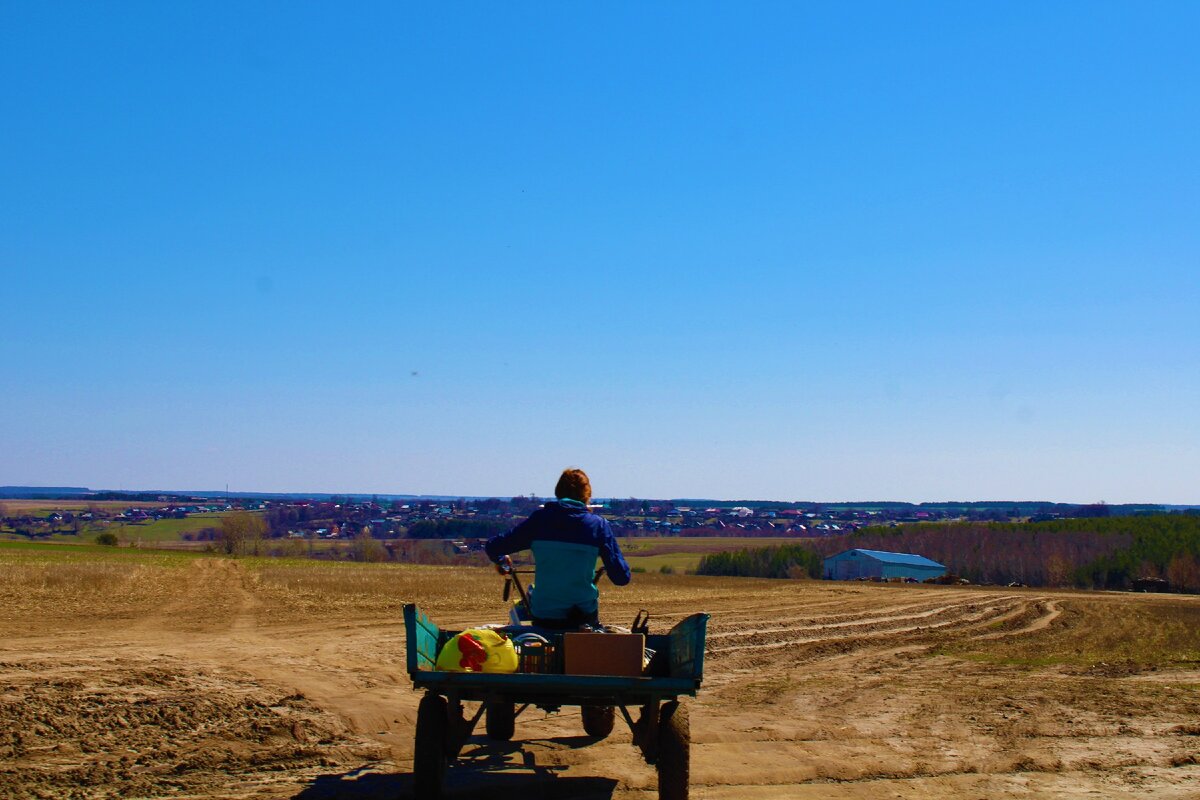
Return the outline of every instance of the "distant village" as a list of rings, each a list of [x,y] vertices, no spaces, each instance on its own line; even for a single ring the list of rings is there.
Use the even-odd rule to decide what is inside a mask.
[[[366,535],[376,539],[483,539],[509,529],[546,501],[538,497],[433,499],[386,499],[358,497],[332,497],[324,499],[187,498],[171,495],[137,495],[138,505],[113,508],[113,499],[88,504],[85,510],[65,508],[38,514],[0,513],[0,525],[13,533],[30,537],[101,529],[113,523],[134,525],[222,512],[247,511],[263,515],[267,538],[316,539],[348,539]],[[772,503],[721,504],[631,499],[599,501],[592,510],[608,519],[618,537],[658,536],[815,537],[844,535],[866,527],[942,521],[1034,521],[1083,516],[1106,516],[1112,511],[1103,505],[1075,506],[1064,504],[965,504],[959,505]],[[182,539],[202,541],[216,537],[219,523],[215,517],[213,527],[182,532]],[[53,499],[45,500],[46,507],[53,508]]]
[[[696,569],[702,573],[789,578],[795,574],[844,580],[968,580],[972,583],[1200,592],[1200,508],[1147,505],[1081,505],[1029,502],[934,503],[828,503],[626,499],[598,500],[592,510],[608,519],[618,537],[672,539],[663,545],[706,554]],[[151,546],[242,554],[434,564],[486,563],[480,551],[487,538],[511,529],[548,500],[539,497],[485,498],[326,496],[311,498],[291,496],[213,497],[151,493],[33,498],[6,497],[0,486],[0,534],[1,538],[114,545]],[[658,545],[647,541],[638,550]]]

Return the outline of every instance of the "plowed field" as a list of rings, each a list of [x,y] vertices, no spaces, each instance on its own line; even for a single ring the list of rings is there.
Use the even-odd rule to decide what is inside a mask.
[[[699,609],[711,613],[705,688],[691,705],[693,798],[1200,798],[1200,598],[963,587],[929,587],[637,575],[630,587],[604,589],[604,618],[626,625],[640,607],[651,610],[656,631]],[[404,674],[402,604],[414,600],[445,628],[500,620],[499,580],[488,570],[233,560],[173,554],[0,551],[0,797],[391,798],[410,796],[416,695]],[[506,744],[475,736],[447,777],[448,797],[653,798],[656,775],[638,756],[622,723],[601,743],[584,737],[577,708],[552,715],[531,708],[518,718],[516,740]]]

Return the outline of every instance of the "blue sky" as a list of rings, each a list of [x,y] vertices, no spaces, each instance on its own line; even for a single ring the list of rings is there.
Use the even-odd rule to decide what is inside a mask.
[[[4,4],[0,13],[0,255],[5,318],[0,331],[0,484],[464,494],[549,493],[562,466],[587,468],[598,495],[843,500],[1030,499],[1199,503],[1200,447],[1200,55],[1196,4],[1049,3],[375,5],[283,4]]]

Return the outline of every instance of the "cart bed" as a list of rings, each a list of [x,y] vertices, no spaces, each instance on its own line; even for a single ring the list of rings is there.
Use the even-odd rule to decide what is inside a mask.
[[[435,669],[437,654],[442,646],[459,631],[442,630],[412,603],[404,607],[407,650],[407,668],[415,688],[455,694],[463,700],[505,699],[521,703],[568,705],[592,704],[637,705],[682,695],[695,696],[702,682],[705,639],[708,615],[703,613],[693,614],[675,625],[668,634],[647,636],[646,646],[657,652],[649,674],[637,677],[535,673],[487,673],[439,671]]]

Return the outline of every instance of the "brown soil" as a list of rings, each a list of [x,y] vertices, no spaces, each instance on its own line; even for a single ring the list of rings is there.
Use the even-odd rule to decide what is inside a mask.
[[[109,512],[118,512],[130,508],[139,508],[148,509],[166,507],[167,503],[155,501],[113,501],[22,499],[5,499],[0,502],[11,515],[27,514],[40,511],[46,513],[53,511],[83,511],[93,506]]]
[[[605,618],[627,623],[638,608],[650,608],[656,631],[699,609],[712,613],[705,687],[691,705],[693,798],[1195,798],[1200,796],[1200,598],[975,588],[871,585],[639,575],[629,588],[604,590]],[[446,628],[497,620],[500,582],[486,570],[297,564],[184,557],[58,562],[23,553],[0,562],[0,797],[389,798],[410,796],[416,695],[404,672],[402,603],[415,600]],[[517,720],[517,742],[498,744],[477,735],[447,776],[448,797],[654,798],[655,774],[639,757],[622,722],[603,743],[584,738],[577,707],[552,715],[531,707]]]

